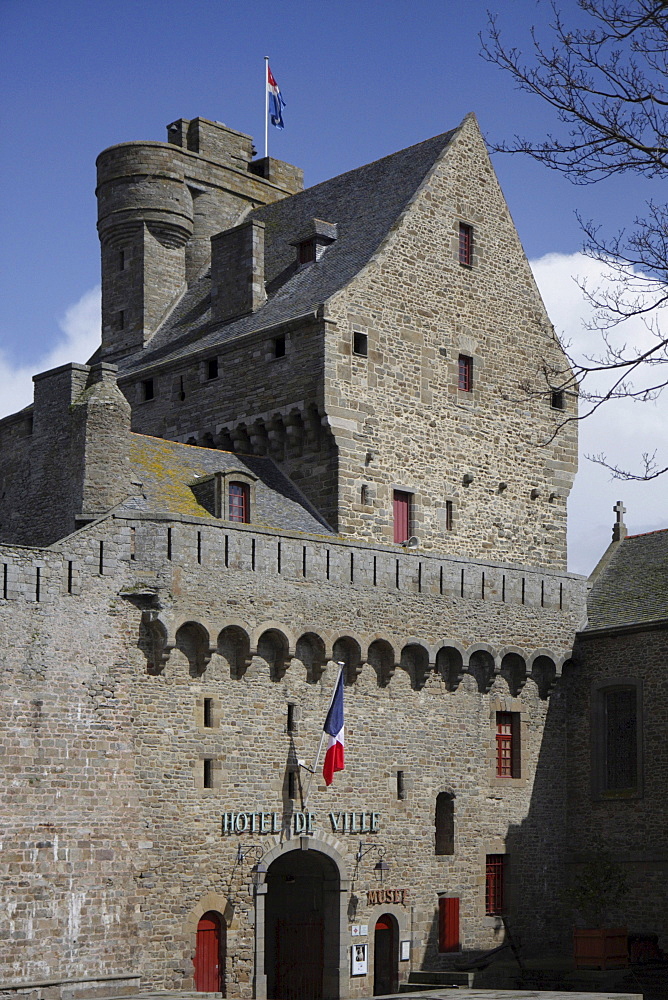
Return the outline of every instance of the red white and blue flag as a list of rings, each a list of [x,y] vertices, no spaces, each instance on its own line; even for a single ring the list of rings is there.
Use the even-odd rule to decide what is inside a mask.
[[[269,98],[269,117],[272,125],[280,129],[284,129],[284,124],[282,114],[282,109],[285,105],[282,95],[270,68],[267,62],[267,86]]]
[[[329,738],[328,746],[323,765],[323,774],[327,787],[331,784],[335,772],[339,771],[344,769],[344,714],[343,691],[343,670],[339,675],[330,707],[324,725],[324,732],[328,734]]]

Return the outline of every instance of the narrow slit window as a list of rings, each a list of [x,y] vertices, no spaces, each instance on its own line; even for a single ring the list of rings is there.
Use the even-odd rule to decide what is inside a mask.
[[[206,789],[213,789],[213,759],[203,759],[203,787]]]
[[[118,326],[121,331],[125,328],[125,310],[119,310],[118,315]]]
[[[141,381],[141,387],[142,397],[143,401],[148,401],[155,398],[154,381],[152,378]]]
[[[450,793],[442,792],[437,795],[435,811],[435,855],[440,856],[454,854],[454,798]]]
[[[287,710],[286,729],[288,733],[294,733],[296,729],[296,714],[295,709],[296,707],[294,703],[288,703]]]
[[[219,373],[218,358],[212,358],[207,361],[206,371],[207,379],[209,380],[213,380],[218,378]]]
[[[445,528],[448,532],[453,530],[453,513],[454,515],[453,500],[447,500],[445,504]]]
[[[556,390],[551,392],[551,407],[554,409],[561,410],[565,410],[565,395],[563,390]]]
[[[213,728],[213,699],[209,697],[205,697],[203,704],[203,724],[204,728]]]

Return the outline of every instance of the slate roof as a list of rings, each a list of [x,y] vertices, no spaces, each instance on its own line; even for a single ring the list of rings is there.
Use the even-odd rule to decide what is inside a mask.
[[[137,493],[122,505],[122,510],[195,516],[208,519],[217,524],[223,523],[197,502],[189,484],[214,472],[230,470],[247,471],[256,476],[254,508],[251,512],[251,523],[256,526],[323,534],[332,530],[291,481],[278,468],[270,458],[246,455],[199,447],[133,433],[130,437],[131,480],[142,485],[133,487]]]
[[[206,273],[186,293],[145,349],[117,362],[122,374],[161,360],[184,356],[193,351],[222,344],[251,332],[293,319],[314,309],[347,284],[371,258],[416,193],[421,184],[457,131],[451,130],[254,211],[249,216],[265,223],[265,281],[268,299],[255,313],[224,324],[212,325],[210,310],[211,272]],[[291,242],[310,227],[314,218],[337,225],[337,238],[325,251],[320,260],[301,267],[295,265],[296,251]]]
[[[643,623],[668,618],[668,528],[646,534],[629,536],[620,543],[603,571],[594,584],[588,600],[588,629]]]

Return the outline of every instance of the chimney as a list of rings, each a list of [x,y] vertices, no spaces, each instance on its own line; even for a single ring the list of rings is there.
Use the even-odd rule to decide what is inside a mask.
[[[212,319],[217,322],[226,322],[254,312],[266,301],[264,282],[264,223],[251,219],[231,229],[224,231],[211,238],[211,303]]]

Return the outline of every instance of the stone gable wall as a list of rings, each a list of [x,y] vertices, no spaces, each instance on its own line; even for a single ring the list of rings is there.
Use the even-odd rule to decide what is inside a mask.
[[[551,439],[561,419],[575,412],[576,400],[568,396],[566,412],[554,410],[541,366],[563,370],[567,363],[556,341],[475,122],[468,118],[375,258],[328,306],[325,407],[336,429],[339,449],[339,531],[358,537],[392,542],[392,491],[397,488],[414,494],[412,531],[426,547],[483,558],[492,553],[497,558],[563,568],[566,560],[566,502],[577,466],[577,437],[574,423]],[[458,258],[460,221],[473,227],[473,265],[462,266]],[[458,390],[458,355],[473,358],[473,391]],[[352,354],[354,331],[368,336],[368,358]],[[446,528],[446,500],[453,504],[453,530]],[[361,503],[361,485],[367,485],[367,503]]]

